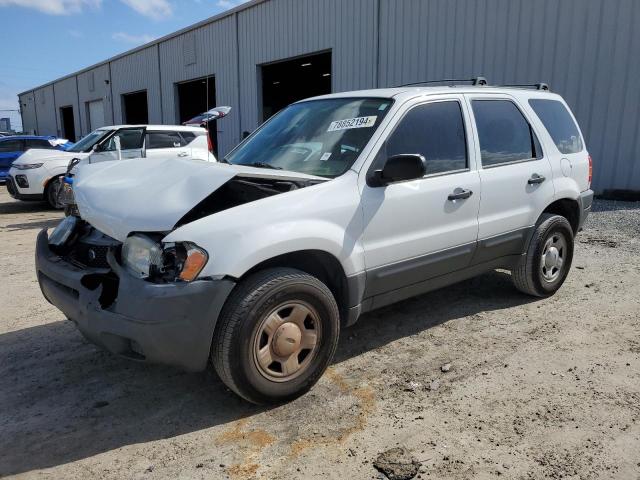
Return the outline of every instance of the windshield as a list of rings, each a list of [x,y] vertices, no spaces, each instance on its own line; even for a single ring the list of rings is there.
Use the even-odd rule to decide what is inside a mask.
[[[89,152],[93,146],[106,136],[112,132],[109,130],[95,130],[86,136],[76,143],[70,148],[66,151],[79,153],[82,152]]]
[[[389,99],[373,98],[340,98],[336,99],[316,100],[290,105],[267,122],[255,133],[224,158],[227,162],[233,164],[288,170],[313,175],[328,177],[336,177],[342,174],[352,166],[382,121],[393,101]]]

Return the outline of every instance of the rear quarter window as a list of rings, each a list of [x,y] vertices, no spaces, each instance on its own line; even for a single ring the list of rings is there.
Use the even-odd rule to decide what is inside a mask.
[[[556,100],[540,99],[530,99],[529,104],[541,121],[549,133],[559,151],[564,154],[578,153],[583,150],[584,145],[576,124],[565,106],[560,102]]]

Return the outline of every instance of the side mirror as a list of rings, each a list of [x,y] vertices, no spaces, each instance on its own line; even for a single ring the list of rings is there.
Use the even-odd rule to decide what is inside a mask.
[[[422,155],[416,154],[400,154],[388,158],[381,169],[375,170],[369,179],[368,184],[373,187],[380,187],[393,183],[412,180],[422,178],[426,173],[426,160]]]
[[[103,151],[104,147],[102,144],[95,144],[92,148],[92,152],[99,152]]]

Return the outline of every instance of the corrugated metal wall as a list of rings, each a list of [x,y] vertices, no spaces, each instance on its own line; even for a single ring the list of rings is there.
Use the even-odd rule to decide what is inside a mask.
[[[87,103],[93,101],[102,100],[104,109],[104,121],[106,126],[114,123],[112,115],[110,87],[109,65],[105,64],[77,75],[77,82],[79,102],[79,114],[81,119],[82,127],[80,136],[84,136],[94,129],[94,126],[90,125],[88,114],[88,108]]]
[[[567,100],[579,121],[594,161],[594,185],[596,189],[640,189],[640,90],[635,85],[640,76],[640,0],[383,0],[381,4],[379,85],[384,86],[438,78],[463,78],[483,74],[492,84],[546,82]]]
[[[111,71],[113,99],[114,123],[119,124],[124,123],[122,95],[143,90],[147,91],[149,122],[153,124],[163,124],[160,84],[160,77],[158,55],[158,44],[153,46],[118,59],[111,62]]]
[[[23,125],[23,130],[29,133],[33,133],[37,131],[37,121],[35,105],[35,96],[33,91],[22,95],[19,98],[21,114]]]
[[[57,135],[58,130],[56,120],[53,87],[50,85],[34,91],[34,93],[38,132],[44,135]]]
[[[253,130],[261,117],[261,85],[259,81],[259,65],[326,50],[332,50],[332,91],[341,91],[360,88],[368,88],[374,85],[376,68],[375,46],[376,42],[376,3],[369,0],[279,0],[259,4],[239,14],[240,84],[242,119],[242,130]]]
[[[272,0],[250,4],[244,9],[110,61],[116,123],[122,120],[120,94],[147,88],[151,122],[176,123],[176,83],[209,75],[216,76],[217,104],[228,104],[235,108],[231,116],[220,122],[220,150],[223,154],[238,142],[241,131],[254,129],[260,120],[260,65],[325,50],[332,51],[333,91],[339,91],[450,77],[486,76],[492,84],[545,82],[567,99],[579,120],[595,162],[595,189],[640,189],[640,90],[634,85],[640,74],[640,0]],[[55,83],[56,105],[72,104],[78,116],[75,81],[68,79]],[[35,125],[35,116],[24,106],[24,126]]]
[[[60,115],[60,107],[69,106],[73,107],[75,130],[77,139],[79,139],[80,134],[83,130],[83,125],[80,114],[78,99],[77,77],[73,76],[54,83],[53,85],[55,97],[55,114],[57,115],[60,131],[60,135],[65,134],[62,131],[62,127]]]
[[[238,89],[235,16],[228,16],[214,23],[196,29],[168,40],[160,44],[160,55],[163,116],[164,123],[177,123],[179,119],[177,91],[176,83],[214,75],[215,79],[216,99],[210,99],[210,108],[219,105],[229,105],[236,108],[229,118],[218,122],[218,139],[220,152],[227,152],[239,141],[239,130],[237,105]]]

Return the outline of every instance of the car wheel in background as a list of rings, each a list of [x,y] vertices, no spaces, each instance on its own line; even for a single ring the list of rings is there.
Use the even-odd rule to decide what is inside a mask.
[[[51,208],[58,209],[63,209],[64,205],[60,201],[60,196],[59,194],[63,184],[63,176],[55,177],[49,181],[45,189],[44,197],[47,202]]]

